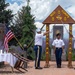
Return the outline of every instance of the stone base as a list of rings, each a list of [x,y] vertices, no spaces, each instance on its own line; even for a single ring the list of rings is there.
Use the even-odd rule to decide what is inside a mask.
[[[72,64],[68,64],[68,68],[73,68]]]
[[[49,68],[50,66],[50,64],[49,63],[45,63],[44,69],[45,68]]]

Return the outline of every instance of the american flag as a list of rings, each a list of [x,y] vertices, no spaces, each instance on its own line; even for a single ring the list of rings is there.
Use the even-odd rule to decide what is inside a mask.
[[[5,31],[4,44],[4,48],[7,52],[8,50],[8,43],[14,36],[13,32],[11,31],[9,27],[6,26]]]

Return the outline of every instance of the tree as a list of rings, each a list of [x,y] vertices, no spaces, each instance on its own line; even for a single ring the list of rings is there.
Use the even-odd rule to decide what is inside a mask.
[[[18,39],[21,43],[22,45],[26,44],[29,45],[29,44],[34,37],[35,32],[34,34],[34,32],[36,28],[35,24],[34,26],[35,19],[34,21],[35,17],[32,15],[31,14],[31,9],[29,5],[25,6],[24,5],[20,11],[18,11],[18,15],[15,20],[15,25],[12,27],[10,27],[14,30],[13,31]],[[31,52],[32,47],[31,46],[28,50],[28,54],[30,55],[30,54],[32,51]],[[29,1],[30,0],[28,0],[28,1]],[[28,4],[29,4],[29,3],[28,2]],[[32,45],[33,47],[33,44]],[[33,55],[31,55],[31,56],[32,56]]]
[[[23,35],[22,36],[23,38],[21,39],[22,43],[30,44],[28,43],[33,39],[34,35],[35,26],[34,23],[34,17],[31,15],[30,10],[31,10],[30,7],[27,6],[28,7],[23,8],[25,7],[22,8],[27,10],[26,11],[23,17],[24,21],[24,26],[22,27],[23,31]],[[23,39],[24,37],[25,39]],[[23,10],[22,9],[22,11],[23,11]],[[25,37],[26,37],[27,38],[25,38]]]
[[[27,4],[26,8],[24,5],[22,8],[18,13],[18,15],[15,20],[15,24],[16,25],[12,26],[13,31],[18,39],[19,39],[22,44],[22,45],[26,43],[26,44],[30,44],[28,43],[33,39],[34,35],[34,31],[36,28],[34,24],[35,21],[33,20],[35,19],[33,15],[31,15],[31,9]]]
[[[9,24],[12,19],[13,15],[11,10],[7,9],[9,10],[5,9],[9,6],[9,3],[6,3],[5,0],[0,0],[0,23],[5,23]]]

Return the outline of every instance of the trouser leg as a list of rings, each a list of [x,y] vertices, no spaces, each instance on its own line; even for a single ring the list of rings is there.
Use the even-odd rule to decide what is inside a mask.
[[[37,65],[37,50],[35,50],[35,67],[39,67]]]
[[[59,52],[59,64],[61,67],[61,59],[62,53],[62,49],[60,49]]]
[[[40,46],[39,48],[38,51],[39,49],[38,54],[38,67],[40,67],[40,62],[41,58],[42,48]]]
[[[57,67],[61,67],[61,59],[62,53],[62,49],[56,49],[55,56],[56,54],[56,59]]]
[[[40,67],[40,62],[41,58],[42,48],[41,46],[34,46],[35,54],[35,68]]]
[[[59,62],[58,53],[59,55],[58,50],[59,49],[56,49],[55,53],[56,59],[56,63],[58,68]]]

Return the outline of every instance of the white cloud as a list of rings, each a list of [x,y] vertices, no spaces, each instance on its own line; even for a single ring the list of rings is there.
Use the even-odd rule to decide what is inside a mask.
[[[6,9],[11,9],[13,11],[13,15],[14,13],[15,15],[20,8],[20,6],[18,6],[18,4],[16,2],[13,4],[10,3],[10,6]]]
[[[23,7],[21,6],[26,6],[28,4],[25,2],[20,5],[14,0],[12,1],[15,1],[12,5],[11,2],[9,7],[7,7],[7,9],[11,9],[13,12],[13,14],[17,14],[17,12]]]
[[[35,23],[37,27],[40,27],[38,28],[42,27],[42,25],[41,21],[43,21],[55,8],[59,5],[61,5],[73,18],[75,21],[75,0],[30,0],[31,13],[37,18],[35,18],[36,22],[35,20],[36,23]],[[22,6],[26,6],[27,5],[27,1],[26,3],[27,0],[16,0],[18,1],[14,0],[13,0],[14,2],[12,5],[10,2],[10,6],[7,8],[13,10],[13,13],[17,13],[18,10],[21,9]],[[75,36],[74,30],[75,32],[75,25],[73,25],[73,33]],[[19,6],[17,2],[20,1],[22,2]],[[66,34],[66,30],[64,30],[65,35]],[[51,26],[51,28],[52,28],[52,27]]]
[[[24,2],[28,0],[12,0],[10,1],[19,2]]]
[[[31,12],[36,18],[34,19],[37,20],[42,20],[42,21],[55,9],[59,4],[67,11],[71,14],[72,14],[72,15],[75,19],[75,13],[74,15],[75,11],[74,9],[75,7],[75,1],[73,0],[68,1],[70,0],[66,1],[67,0],[30,0]],[[13,13],[15,13],[20,9],[21,9],[22,6],[26,6],[27,2],[27,0],[16,0],[18,1],[13,0],[11,1],[16,1],[12,4],[10,4],[10,6],[8,8],[13,10]],[[17,5],[19,4],[17,2],[21,1],[22,2],[21,5]],[[71,5],[72,5],[72,6],[71,7]],[[69,8],[69,6],[70,6],[70,7]],[[67,7],[67,8],[66,9],[66,7]]]
[[[75,5],[72,6],[68,8],[67,7],[67,11],[71,14],[72,14],[72,15],[75,20],[75,12],[74,8],[75,10]]]
[[[35,22],[35,26],[38,28],[40,28],[44,25],[40,22]]]
[[[52,2],[52,0],[37,0],[35,3],[35,0],[31,0],[30,5],[32,9],[31,13],[32,11],[32,14],[34,14],[36,18],[36,20],[42,20],[48,15],[51,8],[50,9],[51,5],[50,2]]]

